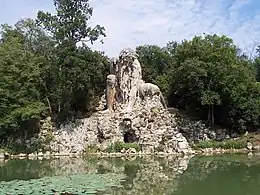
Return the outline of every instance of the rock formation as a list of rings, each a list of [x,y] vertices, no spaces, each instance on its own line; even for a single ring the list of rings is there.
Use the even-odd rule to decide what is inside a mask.
[[[137,58],[137,53],[133,50],[128,48],[121,51],[118,58],[111,59],[110,73],[107,77],[107,85],[105,93],[102,97],[96,113],[88,118],[79,120],[74,123],[64,125],[54,131],[54,140],[51,145],[53,151],[63,153],[82,152],[89,146],[96,146],[101,150],[105,150],[113,143],[117,141],[126,142],[136,142],[140,144],[144,152],[157,152],[179,153],[179,152],[188,153],[192,151],[186,139],[182,134],[178,132],[177,123],[174,116],[166,108],[166,104],[158,86],[151,83],[145,83],[142,79],[142,75],[141,66]]]
[[[139,86],[139,94],[141,98],[146,98],[144,97],[149,96],[151,97],[156,95],[160,97],[160,100],[162,104],[165,107],[163,108],[167,108],[167,106],[164,98],[158,86],[154,84],[150,83],[146,83],[142,81]]]
[[[115,98],[116,91],[115,87],[116,83],[116,79],[115,75],[111,74],[107,76],[107,83],[105,96],[106,98],[106,105],[107,109],[110,113],[113,112],[114,108]]]

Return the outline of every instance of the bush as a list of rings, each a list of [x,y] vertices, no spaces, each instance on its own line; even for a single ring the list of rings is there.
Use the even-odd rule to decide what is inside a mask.
[[[228,140],[226,141],[221,142],[213,141],[200,141],[200,142],[193,145],[192,147],[195,149],[200,149],[211,148],[215,149],[219,148],[224,149],[241,149],[246,148],[247,144],[246,140]]]
[[[29,144],[24,143],[18,144],[20,143],[8,143],[5,145],[5,149],[8,153],[16,155],[22,153],[29,154],[31,153],[40,151],[45,152],[50,150],[49,145],[47,143],[43,143],[41,140],[37,140],[37,141],[29,145]]]
[[[86,147],[85,152],[88,153],[97,153],[99,150],[100,149],[96,146],[94,145],[90,145]]]
[[[121,152],[122,149],[126,149],[133,148],[138,152],[141,151],[141,146],[137,143],[129,143],[119,142],[120,141],[116,142],[110,145],[108,149],[107,148],[107,152],[111,153],[116,152]]]

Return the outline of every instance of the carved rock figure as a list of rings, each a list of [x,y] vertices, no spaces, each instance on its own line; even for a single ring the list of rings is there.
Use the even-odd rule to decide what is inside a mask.
[[[127,82],[128,86],[127,85],[128,94],[126,98],[127,98],[126,109],[124,110],[129,111],[131,111],[135,103],[137,98],[138,98],[138,90],[141,79],[141,66],[138,60],[137,59],[133,59],[135,60],[131,63],[130,64],[129,68],[131,69],[131,73],[129,76],[129,81]]]
[[[118,73],[118,58],[114,57],[110,58],[109,62],[110,60],[110,74],[112,74],[117,75]]]
[[[116,87],[115,89],[116,83],[116,76],[112,74],[111,74],[107,76],[107,82],[106,93],[106,97],[107,111],[111,112],[110,113],[114,111],[113,108],[115,101]]]
[[[166,109],[166,104],[164,99],[160,91],[159,87],[151,83],[145,83],[142,79],[142,73],[141,66],[137,58],[138,56],[134,49],[126,48],[121,51],[118,57],[110,58],[110,75],[106,78],[108,79],[106,96],[106,100],[108,111],[111,112],[113,111],[113,106],[111,106],[115,104],[115,110],[121,112],[131,112],[140,95],[144,98],[144,97],[148,96],[152,97],[156,95],[160,97],[160,101]]]
[[[116,60],[116,66],[115,63],[111,69],[116,70],[116,75],[118,80],[117,91],[117,97],[118,103],[122,104],[122,109],[125,111],[130,112],[133,107],[136,101],[139,83],[142,78],[141,70],[141,66],[137,58],[137,55],[135,51],[129,48],[126,48],[120,52],[118,60]]]
[[[148,96],[152,97],[156,95],[160,97],[161,102],[165,109],[166,107],[167,109],[167,106],[164,98],[158,86],[154,84],[150,83],[146,83],[143,81],[142,81],[139,86],[139,94],[141,98],[143,98],[147,96]]]

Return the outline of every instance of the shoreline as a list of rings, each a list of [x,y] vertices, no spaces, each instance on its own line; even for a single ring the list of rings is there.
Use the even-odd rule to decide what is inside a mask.
[[[160,152],[146,153],[142,152],[130,153],[120,153],[122,152],[114,153],[99,152],[91,153],[41,153],[35,154],[37,153],[31,154],[19,154],[15,155],[7,153],[7,152],[0,154],[0,159],[2,160],[23,159],[38,160],[55,158],[67,157],[74,158],[80,158],[89,156],[104,157],[139,157],[146,156],[167,157],[171,156],[175,157],[194,156],[209,156],[225,154],[243,154],[254,155],[254,153],[259,153],[259,151],[255,150],[250,150],[246,148],[240,149],[220,149],[207,148],[203,149],[197,149],[192,151],[194,152],[186,153],[170,153]]]

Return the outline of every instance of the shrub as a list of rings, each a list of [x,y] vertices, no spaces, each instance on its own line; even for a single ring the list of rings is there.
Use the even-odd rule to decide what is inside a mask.
[[[137,143],[129,143],[119,142],[120,141],[116,142],[110,145],[108,149],[107,148],[107,152],[111,153],[116,152],[121,152],[122,149],[126,149],[133,148],[138,152],[139,151],[141,151],[141,146]]]
[[[210,148],[217,149],[215,148],[228,149],[241,149],[246,148],[247,144],[248,143],[244,140],[227,140],[222,142],[212,141],[200,141],[200,142],[193,145],[192,147],[195,149],[201,149]]]
[[[99,148],[97,146],[93,145],[90,145],[86,147],[85,152],[88,153],[95,153],[99,151]]]

